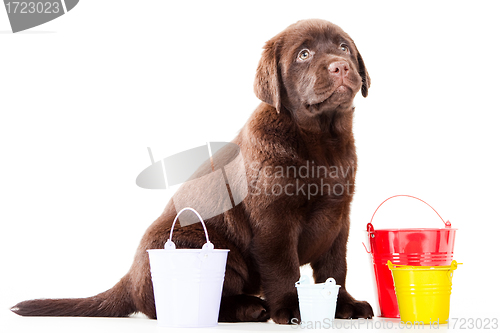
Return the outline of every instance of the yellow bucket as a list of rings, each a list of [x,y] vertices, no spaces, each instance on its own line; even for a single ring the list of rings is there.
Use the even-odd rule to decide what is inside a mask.
[[[387,264],[393,275],[395,289],[401,320],[403,322],[407,322],[423,324],[440,323],[444,323],[449,319],[450,300],[453,272],[457,267],[458,264],[454,259],[450,266],[415,266],[393,265],[389,260]]]

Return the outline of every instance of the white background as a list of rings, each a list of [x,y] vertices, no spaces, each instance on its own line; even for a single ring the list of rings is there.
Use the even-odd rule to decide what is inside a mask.
[[[51,22],[22,33],[12,34],[5,11],[0,8],[0,196],[0,326],[2,332],[47,331],[71,331],[156,330],[155,322],[144,319],[46,319],[20,318],[10,313],[7,308],[27,298],[88,297],[110,288],[128,271],[142,233],[161,212],[173,191],[144,190],[135,185],[135,178],[150,162],[146,147],[151,146],[156,160],[210,141],[231,141],[259,103],[253,92],[254,73],[265,41],[299,19],[322,18],[338,24],[356,41],[373,82],[367,99],[357,96],[354,129],[359,160],[356,192],[352,205],[348,260],[347,289],[356,297],[376,305],[369,257],[363,248],[366,226],[379,203],[393,194],[411,194],[426,200],[458,229],[454,257],[465,265],[459,267],[453,281],[451,317],[476,318],[499,317],[498,279],[493,268],[498,265],[499,215],[499,111],[498,101],[500,69],[497,61],[500,57],[498,11],[494,2],[469,2],[297,1],[193,2],[100,0],[80,2],[71,12]],[[442,227],[442,221],[427,207],[414,199],[392,199],[380,209],[373,222],[376,227]],[[223,329],[262,329],[262,326],[242,325],[218,326]],[[267,329],[291,329],[268,323]]]

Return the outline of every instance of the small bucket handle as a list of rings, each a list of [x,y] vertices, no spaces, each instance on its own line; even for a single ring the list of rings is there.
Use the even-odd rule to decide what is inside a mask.
[[[297,287],[301,285],[312,285],[315,284],[311,282],[311,278],[308,276],[302,276],[295,284],[296,288]],[[336,285],[336,281],[333,277],[329,277],[324,283],[323,289],[329,286],[334,286]]]
[[[175,224],[179,217],[182,212],[189,210],[195,213],[199,219],[202,224],[207,242],[202,246],[202,251],[209,251],[214,249],[214,245],[209,240],[208,234],[205,223],[202,218],[200,214],[194,209],[189,207],[186,207],[179,211],[174,220],[170,231],[170,236],[166,243],[165,242],[164,248],[167,250],[175,250],[176,248],[175,244],[172,241],[173,232]]]
[[[318,289],[319,295],[325,299],[332,299],[332,298],[337,296],[337,291],[333,292],[332,287],[336,287],[336,282],[334,278],[330,277],[323,284],[322,288]],[[313,287],[315,286],[314,281],[312,284],[311,282],[311,278],[308,276],[302,276],[299,281],[295,283],[295,287],[304,286],[308,286]]]

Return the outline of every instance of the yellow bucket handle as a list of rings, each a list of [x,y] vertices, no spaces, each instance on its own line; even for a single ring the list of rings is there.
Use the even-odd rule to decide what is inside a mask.
[[[464,263],[459,263],[458,264],[456,260],[453,260],[450,266],[416,266],[398,265],[394,265],[389,259],[387,263],[387,264],[389,268],[391,271],[395,269],[401,268],[402,269],[419,269],[424,270],[422,269],[443,270],[448,270],[452,271],[457,269],[458,265],[462,265]]]

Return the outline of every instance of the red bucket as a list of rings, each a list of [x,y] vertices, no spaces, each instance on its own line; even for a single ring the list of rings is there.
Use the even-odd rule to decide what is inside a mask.
[[[387,265],[388,260],[397,265],[426,266],[444,266],[451,265],[453,258],[453,252],[456,228],[451,228],[451,224],[449,221],[445,222],[435,209],[421,199],[407,195],[396,195],[387,199],[380,204],[375,211],[370,222],[367,225],[367,229],[370,248],[367,252],[371,253],[372,257],[381,317],[398,318],[400,317],[394,288],[393,277]],[[445,228],[422,228],[400,229],[381,229],[375,230],[372,224],[373,218],[380,207],[387,201],[392,198],[401,196],[413,198],[425,203],[439,216],[445,225]]]

